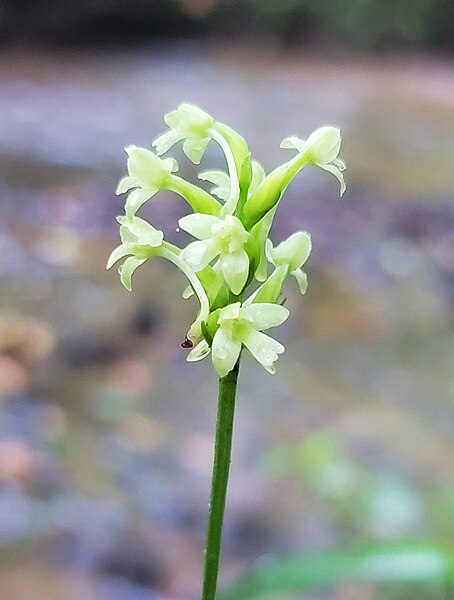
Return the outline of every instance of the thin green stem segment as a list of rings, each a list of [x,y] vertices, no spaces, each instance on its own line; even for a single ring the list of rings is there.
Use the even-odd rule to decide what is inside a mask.
[[[219,380],[218,410],[217,419],[211,492],[206,539],[202,600],[215,600],[218,576],[223,523],[230,466],[234,416],[239,365],[239,360],[233,370],[224,377]]]

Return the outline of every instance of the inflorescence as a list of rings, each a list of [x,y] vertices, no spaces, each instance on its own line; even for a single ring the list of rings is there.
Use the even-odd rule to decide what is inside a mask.
[[[296,152],[292,159],[266,174],[261,164],[252,158],[245,140],[231,128],[217,121],[206,112],[191,104],[183,104],[164,116],[168,129],[153,142],[154,151],[134,146],[126,147],[128,175],[119,181],[117,194],[127,193],[124,216],[119,217],[121,244],[110,254],[107,269],[121,260],[120,272],[121,282],[130,291],[133,272],[150,257],[160,256],[172,262],[186,275],[189,285],[183,293],[184,298],[196,294],[200,304],[198,314],[187,334],[188,362],[200,360],[211,353],[213,365],[221,378],[234,368],[243,347],[247,348],[261,365],[270,373],[275,373],[275,362],[285,347],[262,331],[281,324],[289,317],[289,310],[280,304],[281,288],[288,276],[294,277],[303,295],[307,288],[307,277],[302,269],[311,252],[311,238],[308,232],[296,232],[275,247],[268,237],[280,199],[291,181],[304,166],[315,165],[333,174],[339,180],[341,196],[345,190],[343,174],[346,165],[338,156],[341,144],[340,130],[334,127],[320,127],[305,140],[293,136],[283,139],[281,147]],[[161,190],[170,190],[184,198],[194,212],[179,220],[179,227],[196,239],[182,249],[165,241],[164,234],[136,214],[142,205]],[[199,179],[213,184],[210,193],[178,176],[178,163],[172,158],[160,158],[182,140],[184,154],[195,164],[199,164],[211,139],[218,143],[226,157],[228,172],[217,170],[200,172]]]

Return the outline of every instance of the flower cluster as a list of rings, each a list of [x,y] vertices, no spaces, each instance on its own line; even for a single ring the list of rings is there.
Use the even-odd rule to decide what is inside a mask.
[[[186,275],[189,285],[184,294],[185,298],[195,293],[201,305],[197,317],[187,333],[185,347],[191,347],[187,360],[193,362],[211,354],[213,364],[220,377],[227,375],[238,361],[242,348],[246,347],[260,364],[272,374],[275,370],[274,363],[285,347],[262,331],[282,324],[290,313],[280,303],[282,287],[288,275],[295,278],[303,295],[307,289],[307,277],[302,268],[311,253],[311,238],[307,232],[297,232],[275,246],[268,237],[278,205],[285,189],[303,167],[315,165],[333,174],[339,180],[341,196],[345,190],[343,174],[345,163],[338,157],[341,141],[339,128],[321,127],[304,140],[294,136],[285,138],[281,144],[282,148],[296,150],[296,155],[292,159],[266,174],[261,164],[252,158],[245,140],[231,128],[215,120],[211,115],[191,104],[183,104],[163,117],[169,129],[153,142],[154,150],[130,146],[126,148],[128,175],[119,181],[117,194],[127,193],[124,216],[119,217],[121,244],[112,252],[106,268],[121,260],[120,273],[122,284],[130,291],[133,272],[149,258],[159,256],[172,262]],[[182,249],[165,241],[164,234],[136,214],[142,205],[161,190],[170,190],[182,197],[192,209],[192,213],[179,220],[179,227],[196,239]],[[160,158],[176,144],[182,141],[184,154],[195,164],[199,164],[211,139],[216,142],[225,154],[227,171],[203,171],[198,178],[215,186],[208,192],[178,176],[178,163],[172,158]]]

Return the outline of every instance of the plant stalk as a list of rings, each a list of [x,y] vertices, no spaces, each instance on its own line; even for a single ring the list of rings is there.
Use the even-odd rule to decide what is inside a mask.
[[[239,359],[233,370],[224,377],[219,379],[218,411],[217,416],[213,469],[211,487],[211,496],[209,508],[204,563],[204,571],[202,600],[215,600],[217,586],[223,523],[230,466],[234,416],[239,366]]]

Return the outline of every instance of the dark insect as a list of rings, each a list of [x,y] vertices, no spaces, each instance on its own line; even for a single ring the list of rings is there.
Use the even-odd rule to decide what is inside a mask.
[[[185,336],[185,340],[181,343],[181,348],[186,349],[192,348],[193,346],[193,342],[186,337]]]

